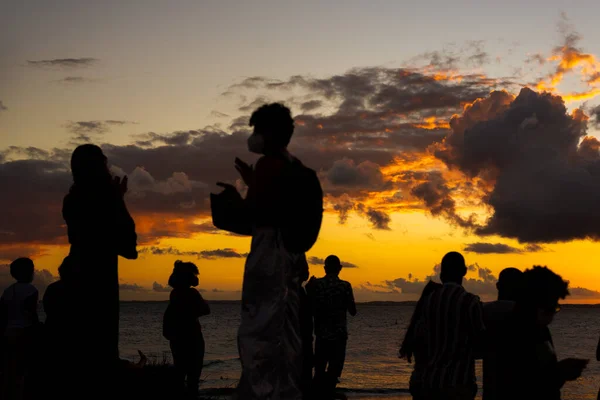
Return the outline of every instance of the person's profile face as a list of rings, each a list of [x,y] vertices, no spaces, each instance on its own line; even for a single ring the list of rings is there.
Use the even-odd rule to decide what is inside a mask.
[[[553,304],[545,307],[538,307],[537,312],[537,321],[539,325],[543,326],[547,326],[552,323],[555,315],[559,312],[561,308],[557,301]]]

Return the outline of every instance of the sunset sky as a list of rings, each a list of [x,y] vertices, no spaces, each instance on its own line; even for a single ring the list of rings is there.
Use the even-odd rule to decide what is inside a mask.
[[[102,146],[115,175],[129,175],[127,204],[137,224],[139,260],[120,260],[121,299],[159,300],[168,298],[166,283],[175,259],[194,261],[201,270],[200,287],[207,299],[238,299],[250,239],[219,232],[210,221],[208,194],[219,191],[216,180],[240,184],[233,158],[256,161],[246,148],[249,114],[264,102],[281,101],[291,108],[297,124],[290,151],[319,173],[327,207],[320,239],[308,255],[313,275],[323,276],[322,258],[335,253],[347,264],[341,276],[352,283],[358,300],[414,300],[446,251],[461,250],[470,266],[466,287],[488,300],[495,298],[495,279],[502,268],[547,265],[570,281],[573,293],[568,302],[600,302],[600,108],[600,31],[598,2],[536,1],[421,2],[379,1],[270,1],[114,0],[102,1],[2,2],[0,10],[0,287],[10,283],[7,266],[17,256],[31,256],[36,264],[40,291],[56,277],[58,266],[68,250],[61,206],[71,182],[68,161],[74,146],[88,141]]]

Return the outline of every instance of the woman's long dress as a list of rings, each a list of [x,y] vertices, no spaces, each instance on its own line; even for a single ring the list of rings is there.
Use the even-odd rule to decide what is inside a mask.
[[[135,224],[126,207],[122,196],[114,186],[110,185],[98,187],[81,188],[74,185],[63,201],[63,216],[67,224],[70,247],[70,255],[80,268],[76,284],[79,301],[73,316],[77,322],[78,340],[72,345],[83,354],[93,354],[92,366],[94,371],[102,373],[112,369],[118,360],[119,310],[118,255],[131,259],[137,258]]]
[[[280,231],[277,227],[278,221],[285,209],[282,203],[283,198],[279,190],[285,161],[280,158],[263,157],[257,164],[254,186],[249,187],[248,200],[254,223],[250,253],[246,261],[242,293],[242,304],[241,323],[238,334],[238,343],[242,369],[242,374],[238,389],[238,399],[243,400],[267,399],[274,400],[298,400],[302,398],[301,385],[302,363],[302,341],[300,323],[300,304],[301,276],[307,273],[308,266],[305,255],[289,253],[284,247]]]

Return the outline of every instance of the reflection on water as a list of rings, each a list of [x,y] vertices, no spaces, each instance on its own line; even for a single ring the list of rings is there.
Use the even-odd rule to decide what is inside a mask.
[[[409,306],[388,306],[358,305],[358,316],[349,319],[349,330],[348,353],[340,386],[358,391],[348,393],[349,397],[362,396],[377,389],[383,394],[403,394],[393,389],[407,389],[412,366],[397,358],[397,349],[413,309]],[[563,390],[563,399],[596,399],[599,383],[600,367],[595,360],[595,350],[600,332],[600,308],[562,308],[551,327],[559,358],[573,357],[588,358],[592,360],[582,378],[573,383],[567,383]],[[239,362],[237,358],[236,335],[239,318],[239,305],[212,303],[212,315],[201,319],[207,345],[206,362],[203,387],[234,387],[239,377]],[[168,342],[162,338],[162,316],[167,303],[123,303],[121,310],[121,357],[133,359],[137,356],[137,349],[160,358],[169,352]],[[481,364],[477,363],[478,382],[481,376]]]

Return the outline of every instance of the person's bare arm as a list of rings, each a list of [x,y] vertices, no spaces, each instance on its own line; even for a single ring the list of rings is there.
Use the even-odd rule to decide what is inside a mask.
[[[485,327],[483,313],[483,305],[477,295],[472,301],[469,310],[469,315],[471,326],[472,344],[475,350],[475,357],[480,360],[483,356],[485,341]]]
[[[197,295],[197,313],[198,317],[200,317],[205,316],[210,314],[210,308],[207,302],[206,302],[198,291],[196,291]]]
[[[352,288],[351,284],[348,283],[349,289],[349,294],[348,311],[351,316],[355,316],[357,313],[356,305],[355,302]]]

